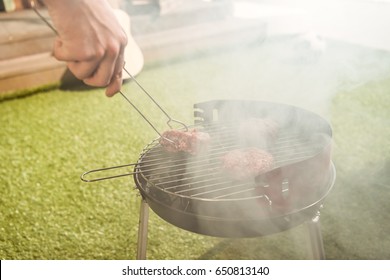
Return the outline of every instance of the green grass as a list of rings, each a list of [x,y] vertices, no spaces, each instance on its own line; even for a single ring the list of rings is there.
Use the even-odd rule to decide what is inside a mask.
[[[134,259],[136,254],[139,204],[140,198],[131,177],[86,184],[80,181],[80,174],[90,169],[135,162],[143,147],[157,135],[119,95],[108,100],[102,90],[68,91],[55,89],[19,98],[9,99],[0,103],[0,259]],[[381,79],[335,95],[327,109],[334,131],[334,159],[337,170],[337,182],[322,211],[322,226],[327,257],[333,259],[390,259],[390,203],[389,169],[390,139],[389,111],[390,79]],[[267,69],[243,70],[237,79],[237,69],[245,69],[245,65],[266,59],[254,47],[244,53],[233,50],[199,56],[193,59],[171,62],[163,62],[145,68],[138,79],[175,118],[188,122],[192,120],[192,105],[196,102],[219,98],[243,98],[273,99],[268,93],[257,92],[257,88],[262,86],[260,77]],[[148,259],[306,259],[306,227],[300,226],[285,232],[266,237],[245,239],[222,239],[191,233],[172,226],[151,213],[149,225]],[[124,90],[160,129],[166,128],[163,117],[138,90],[134,83],[125,85]],[[236,80],[232,86],[228,80]]]
[[[342,92],[333,99],[333,122],[335,137],[334,159],[338,173],[336,186],[327,201],[323,216],[323,222],[325,229],[325,237],[328,241],[326,248],[330,258],[363,259],[390,259],[390,206],[388,202],[390,197],[390,83],[390,79],[386,79],[369,83],[349,92]]]

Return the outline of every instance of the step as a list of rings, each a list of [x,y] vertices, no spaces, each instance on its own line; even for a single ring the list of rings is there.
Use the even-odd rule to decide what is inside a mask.
[[[255,21],[242,21],[232,18],[225,18],[227,19],[210,22],[207,22],[176,28],[169,29],[158,32],[135,36],[136,41],[142,50],[146,62],[153,62],[161,60],[168,60],[177,57],[185,56],[193,54],[199,51],[212,50],[216,50],[227,47],[241,46],[258,41],[264,40],[266,32],[266,26],[263,22]]]
[[[66,64],[58,61],[52,56],[50,52],[36,54],[0,61],[0,94],[3,92],[13,91],[27,89],[60,82],[66,70]]]
[[[19,11],[7,13],[0,13],[0,61],[20,57],[26,55],[30,55],[50,51],[52,47],[55,36],[54,32],[31,10],[22,10],[24,11]],[[47,11],[42,9],[42,14],[47,18]]]

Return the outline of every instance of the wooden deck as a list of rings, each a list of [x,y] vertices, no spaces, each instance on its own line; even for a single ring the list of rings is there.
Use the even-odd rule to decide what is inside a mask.
[[[196,13],[152,18],[148,16],[132,16],[132,33],[135,40],[140,47],[144,56],[145,63],[154,62],[162,59],[166,60],[202,50],[233,44],[242,44],[265,37],[265,23],[257,21],[241,21],[225,16],[220,9],[217,18],[213,10],[214,18],[210,19],[204,11],[198,11],[204,16],[201,21]],[[0,93],[34,88],[50,84],[59,84],[66,72],[66,65],[51,56],[51,51],[55,33],[31,10],[25,10],[11,13],[0,13]],[[48,16],[44,10],[43,14]]]

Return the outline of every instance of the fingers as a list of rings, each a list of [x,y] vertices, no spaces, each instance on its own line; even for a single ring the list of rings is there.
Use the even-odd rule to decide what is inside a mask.
[[[97,61],[84,62],[86,61],[78,62],[79,61],[73,62],[68,62],[68,65],[67,63],[69,69],[74,75],[76,77],[80,80],[84,80],[91,77],[95,72],[98,67],[99,63],[99,61],[95,60]]]
[[[116,74],[118,75],[115,75],[109,85],[107,86],[106,91],[106,95],[107,97],[111,97],[113,96],[120,91],[122,84],[122,72],[118,73]]]
[[[54,55],[58,60],[67,62],[70,71],[79,79],[92,86],[107,87],[107,95],[111,96],[119,90],[122,82],[121,69],[123,66],[123,59],[124,48],[127,44],[127,34],[124,30],[130,27],[129,24],[123,27],[119,17],[106,0],[98,0],[92,1],[86,0],[52,1],[46,0],[49,12],[58,35],[55,41],[54,48]]]
[[[122,52],[122,48],[118,46],[119,47],[113,46],[109,46],[106,50],[104,55],[98,64],[95,70],[92,75],[83,79],[84,83],[88,85],[95,86],[107,86],[111,81],[114,75],[117,61]]]
[[[107,87],[106,91],[106,95],[110,97],[119,91],[122,85],[122,71],[124,63],[124,51],[127,41],[123,44],[119,46],[112,44],[104,49],[100,50],[96,48],[94,53],[82,53],[82,51],[76,51],[66,46],[57,38],[54,49],[54,56],[59,60],[67,61],[68,68],[78,79],[83,80],[84,83],[91,86],[102,87]]]
[[[97,69],[101,60],[103,59],[104,55],[104,50],[99,53],[96,49],[92,49],[81,46],[76,47],[62,42],[60,38],[57,37],[54,44],[53,54],[55,58],[61,61],[66,61],[69,69],[74,75],[77,78],[81,80],[87,79],[93,75]]]
[[[53,54],[55,58],[61,61],[73,62],[80,61],[89,61],[103,57],[105,52],[103,46],[98,46],[99,42],[94,39],[94,37],[90,38],[73,38],[73,40],[65,39],[61,37],[56,37],[53,48]]]
[[[114,74],[111,79],[109,85],[107,86],[106,93],[107,96],[110,97],[117,93],[121,88],[122,84],[122,76],[124,63],[124,48],[123,46],[118,57],[117,58],[114,71]]]

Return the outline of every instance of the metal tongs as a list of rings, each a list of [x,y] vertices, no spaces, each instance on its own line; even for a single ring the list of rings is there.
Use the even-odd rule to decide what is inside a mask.
[[[188,132],[188,128],[186,124],[181,121],[171,118],[170,116],[159,104],[144,88],[135,78],[124,66],[123,69],[131,78],[137,85],[150,99],[165,115],[168,119],[167,124],[172,130],[173,128],[171,124],[172,123],[177,123],[181,125],[182,125],[186,132],[187,130]],[[162,135],[156,128],[150,120],[142,113],[126,95],[120,90],[119,92],[124,99],[134,108],[151,127],[158,133],[160,137],[170,142],[175,143],[175,142],[163,136]]]
[[[189,131],[187,125],[183,122],[172,118],[146,90],[125,67],[124,64],[123,69],[137,85],[149,98],[161,111],[168,119],[167,124],[172,130],[173,128],[172,123],[176,123],[181,125],[185,131]],[[163,136],[159,131],[153,124],[135,105],[120,89],[119,93],[141,116],[152,128],[160,137],[174,144],[174,141]],[[57,31],[49,21],[40,13],[36,7],[34,0],[30,1],[31,6],[34,11],[48,26],[54,33],[58,35]]]

